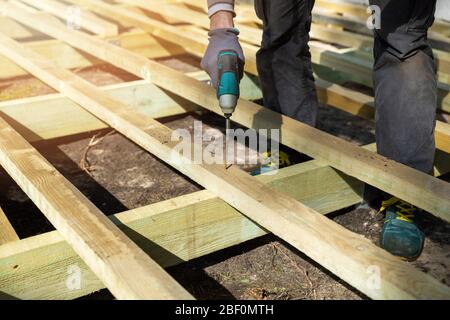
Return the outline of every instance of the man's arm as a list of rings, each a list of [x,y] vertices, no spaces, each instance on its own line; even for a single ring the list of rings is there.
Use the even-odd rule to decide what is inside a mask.
[[[218,56],[221,51],[233,51],[237,53],[239,57],[239,75],[242,79],[245,60],[242,49],[239,43],[238,38],[239,31],[234,28],[233,18],[235,17],[234,6],[234,0],[208,0],[208,13],[210,20],[209,44],[201,63],[201,67],[210,75],[212,83],[214,87],[218,87]]]
[[[218,12],[227,12],[231,13],[233,17],[235,16],[234,7],[234,0],[208,0],[208,16],[211,17],[217,13]]]

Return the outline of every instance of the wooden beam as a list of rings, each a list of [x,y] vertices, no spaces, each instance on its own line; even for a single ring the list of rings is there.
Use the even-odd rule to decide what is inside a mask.
[[[138,247],[128,238],[99,210],[46,161],[43,157],[4,121],[0,118],[0,163],[22,189],[60,232],[65,239],[85,262],[117,298],[126,299],[147,299],[190,298],[189,294],[180,286]],[[7,40],[0,36],[0,47],[4,48],[8,45]]]
[[[52,139],[106,128],[107,126],[75,103],[60,94],[52,94],[43,96],[0,102],[0,113],[14,129],[30,142]],[[153,118],[160,118],[177,115],[198,110],[199,107],[182,98],[164,90],[145,80],[136,81],[105,86],[101,88],[118,99],[127,103],[138,112]],[[249,100],[261,98],[261,93],[255,81],[245,74],[241,83],[242,97]],[[186,74],[200,81],[205,81],[210,78],[203,72],[194,72]],[[40,114],[39,118],[34,116]]]
[[[164,267],[175,265],[246,241],[263,235],[267,232],[208,191],[204,190],[118,214],[110,217],[127,235]],[[103,284],[90,270],[58,233],[55,231],[25,239],[15,244],[0,246],[0,292],[16,298],[25,299],[74,299],[104,288]],[[279,170],[278,175],[258,176],[258,180],[263,181],[277,190],[287,191],[286,185],[301,184],[303,188],[289,188],[289,195],[303,201],[322,213],[328,213],[354,204],[361,201],[362,183],[352,178],[343,175],[317,161],[313,160],[308,162]],[[68,267],[75,265],[81,269],[81,290],[69,290],[65,285]],[[328,182],[324,189],[323,183],[324,179]]]
[[[174,44],[164,41],[160,39],[156,39],[145,32],[137,30],[134,30],[117,36],[106,37],[102,38],[106,41],[122,47],[152,59],[161,58],[169,56],[178,55],[185,53],[184,49]],[[42,41],[28,42],[24,45],[53,60],[55,64],[61,67],[70,69],[87,67],[103,63],[102,61],[92,56],[75,49],[61,41],[57,40],[40,40]],[[0,78],[9,78],[19,76],[27,75],[27,72],[1,55],[0,60]]]
[[[164,267],[175,265],[246,241],[263,235],[267,232],[207,190],[197,192],[125,212],[110,217],[127,235]],[[29,238],[13,244],[0,246],[0,292],[16,298],[25,299],[74,299],[104,288],[103,284],[92,272],[58,233],[55,231]],[[362,199],[363,183],[351,177],[344,175],[316,160],[312,160],[308,162],[281,169],[276,175],[258,175],[257,179],[278,191],[284,192],[324,215],[359,203]],[[72,266],[80,267],[81,285],[80,290],[69,290],[65,284],[67,277],[67,270]],[[443,158],[437,157],[437,167],[444,170],[435,173],[439,175],[450,171],[450,162],[447,155],[442,154]],[[292,188],[299,184],[303,188]],[[373,145],[367,147],[374,150]]]
[[[116,297],[122,299],[164,299],[177,298],[186,299],[192,297],[115,226],[110,220],[60,174],[27,142],[8,125],[4,120],[0,119],[0,163],[3,167],[59,231],[78,254]],[[13,40],[0,34],[0,50],[11,58],[33,59],[33,55],[27,56],[31,51],[19,45]]]
[[[357,77],[359,82],[367,86],[371,87],[373,83],[372,77],[373,69],[373,60],[371,56],[358,56],[341,51],[329,45],[325,45],[311,40],[309,43],[313,63],[330,67],[334,70],[338,70]],[[194,25],[205,29],[209,29],[209,20],[206,15],[188,9],[180,8],[176,6],[163,4],[155,5],[151,1],[143,0],[121,0],[121,2],[136,5],[142,8],[159,14],[165,17],[174,17],[186,23],[190,23]],[[447,82],[449,80],[447,76],[440,78],[446,82],[438,84],[441,108],[450,110],[450,87]],[[249,27],[240,30],[240,38],[250,43],[259,45],[261,41],[261,30]],[[247,61],[250,61],[250,65],[256,65],[256,53],[259,48],[247,44],[242,46],[246,54]],[[207,38],[207,33],[203,30],[195,30],[195,28],[189,27],[186,29],[199,35],[200,38]],[[252,67],[252,71],[255,71]]]
[[[51,62],[40,56],[31,52],[11,39],[3,37],[0,51],[54,88],[65,94],[86,109],[142,147],[203,186],[210,191],[260,225],[288,242],[334,273],[372,298],[391,298],[450,297],[450,289],[431,277],[413,268],[360,236],[353,233],[290,197],[271,189],[235,166],[226,168],[222,165],[196,164],[173,149],[179,142],[171,140],[172,130],[150,118],[144,118],[125,105],[103,93],[88,82],[68,71],[53,66]],[[375,288],[367,285],[368,277],[367,268],[374,265],[379,266],[381,273],[381,288]],[[174,70],[161,68],[158,77],[168,76]],[[72,30],[71,40],[83,34]],[[139,70],[147,75],[151,70]],[[196,84],[198,80],[187,78]],[[182,86],[176,88],[184,91]],[[85,39],[93,39],[87,35]],[[155,64],[155,68],[161,65]]]
[[[98,35],[103,36],[113,36],[118,35],[118,26],[99,17],[93,14],[88,11],[80,9],[79,13],[80,15],[80,27],[81,27]],[[38,1],[32,0],[20,0],[23,2],[47,12],[60,18],[66,21],[70,12],[71,7],[60,2],[53,0],[42,0]]]
[[[33,142],[72,135],[95,130],[103,129],[108,126],[96,118],[75,103],[60,94],[49,95],[2,102],[0,104],[0,113],[13,128],[29,141]],[[169,94],[147,81],[141,80],[135,82],[111,85],[101,88],[122,101],[127,101],[131,107],[145,115],[159,118],[181,114],[198,109],[193,105],[177,97]],[[35,114],[41,114],[37,118]]]
[[[20,240],[18,236],[13,227],[9,221],[7,217],[3,211],[0,206],[0,245],[10,242],[14,242],[15,241]]]
[[[317,0],[315,3],[315,7],[318,8],[336,12],[344,15],[345,16],[352,16],[357,17],[363,21],[369,19],[369,13],[367,13],[367,6],[354,3],[337,2],[333,1],[325,0]],[[436,20],[429,30],[440,33],[443,35],[448,37],[450,34],[450,25],[448,22]]]
[[[316,81],[316,85],[319,101],[323,103],[328,104],[342,110],[369,120],[374,120],[374,116],[375,112],[374,107],[373,97],[346,88],[318,78]],[[437,120],[435,134],[437,148],[450,154],[450,124]]]
[[[68,2],[79,5],[100,15],[107,16],[112,19],[119,21],[124,25],[137,27],[147,32],[156,38],[163,39],[176,43],[185,48],[186,52],[198,57],[202,57],[208,44],[208,38],[204,37],[200,39],[195,35],[185,32],[174,26],[169,25],[157,20],[149,18],[139,13],[130,10],[124,7],[109,4],[101,1],[93,0],[67,0]],[[246,62],[246,71],[257,76],[257,71],[256,60],[244,44],[243,48],[248,58]],[[249,47],[254,49],[254,46]]]
[[[282,143],[308,155],[314,158],[325,161],[335,168],[413,204],[445,220],[450,222],[450,184],[447,183],[363,149],[343,140],[247,101],[241,99],[233,119],[245,126],[266,129],[274,126],[274,119],[279,119]],[[182,74],[172,69],[123,49],[109,44],[93,37],[78,31],[59,28],[50,21],[44,21],[22,11],[9,4],[5,4],[1,7],[6,14],[15,18],[72,45],[131,73],[150,80],[155,84],[182,97],[221,115],[214,89]]]
[[[192,32],[182,32],[178,29],[122,7],[114,6],[100,1],[90,0],[68,0],[69,2],[84,6],[89,9],[101,14],[107,15],[111,18],[140,28],[157,37],[161,37],[185,46],[187,52],[202,58],[207,46],[207,37],[206,32],[191,27],[187,28]],[[346,57],[336,52],[329,51],[326,47],[312,46],[313,62],[320,64],[322,63],[327,64],[333,68],[338,67],[345,72],[351,69],[359,75],[358,81],[370,86],[372,85],[372,81],[368,78],[371,73],[371,64],[359,58]],[[253,75],[257,75],[256,54],[258,48],[250,44],[242,43],[243,50],[246,56],[246,61],[245,70]],[[446,86],[439,90],[440,102],[440,108],[446,111],[450,111],[450,95]]]

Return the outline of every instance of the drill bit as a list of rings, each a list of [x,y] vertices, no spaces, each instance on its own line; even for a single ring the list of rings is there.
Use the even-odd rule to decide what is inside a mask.
[[[230,122],[231,124],[230,116],[232,115],[225,115],[225,153],[224,151],[225,162],[224,160],[225,169],[227,169],[229,168],[228,163],[228,144],[230,129]]]

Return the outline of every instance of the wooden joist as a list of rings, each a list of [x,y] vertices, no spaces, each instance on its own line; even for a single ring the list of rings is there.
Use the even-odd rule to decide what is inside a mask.
[[[185,51],[179,46],[160,39],[156,39],[145,32],[137,30],[123,33],[117,36],[103,37],[101,38],[108,42],[122,47],[152,59],[183,54]],[[87,67],[103,63],[102,61],[92,56],[75,49],[61,41],[57,40],[43,40],[24,43],[26,46],[42,55],[52,59],[56,65],[65,68],[71,69]],[[28,73],[4,57],[0,55],[0,78],[8,78],[26,75]]]
[[[323,65],[342,72],[356,76],[359,82],[367,86],[372,86],[373,82],[372,78],[373,60],[371,56],[358,56],[337,50],[330,46],[310,41],[309,44],[313,63]],[[206,15],[187,9],[179,8],[175,5],[167,4],[161,4],[155,5],[154,0],[150,1],[142,0],[121,0],[122,2],[135,5],[152,12],[157,13],[166,18],[171,17],[175,18],[183,22],[192,24],[205,29],[209,29],[209,20]],[[259,48],[251,45],[259,45],[261,41],[261,30],[247,27],[240,26],[240,38],[251,44],[243,46],[247,57],[247,61],[251,66],[256,65],[256,53]],[[444,83],[438,83],[441,108],[446,110],[450,110],[450,100],[448,80],[448,76],[439,74]],[[207,38],[206,31],[195,30],[193,27],[186,28],[189,33],[193,32],[198,34],[200,38]],[[256,74],[256,70],[252,66],[252,70],[246,70]],[[103,8],[109,6],[103,4]]]
[[[88,11],[82,10],[80,8],[68,6],[60,2],[53,0],[41,0],[37,1],[33,0],[20,0],[23,2],[52,14],[66,21],[71,18],[75,20],[70,23],[80,23],[79,27],[81,27],[94,33],[101,36],[113,36],[118,35],[118,26],[95,15]]]
[[[325,161],[335,168],[418,206],[447,221],[450,221],[450,186],[444,182],[351,144],[314,128],[305,125],[288,117],[280,115],[255,104],[241,99],[233,119],[245,126],[257,128],[269,128],[274,126],[274,119],[279,119],[282,138],[284,144],[320,160]],[[11,5],[5,5],[3,12],[37,29],[74,46],[129,72],[152,81],[156,85],[183,97],[201,106],[220,114],[214,89],[169,68],[123,49],[109,44],[90,36],[74,30],[62,29],[50,21],[43,21]]]
[[[316,79],[316,86],[319,99],[320,102],[328,104],[339,109],[361,117],[370,120],[374,120],[375,111],[374,108],[373,97],[346,88],[321,79]],[[437,148],[450,154],[450,124],[437,120],[435,134]]]
[[[315,7],[339,13],[345,16],[356,17],[362,20],[366,20],[369,16],[368,10],[367,6],[354,3],[339,2],[327,0],[316,0],[315,3]],[[443,21],[436,20],[430,29],[431,31],[441,33],[445,36],[450,36],[450,23]]]
[[[0,246],[6,243],[7,243],[19,240],[19,238],[13,227],[9,221],[7,217],[3,211],[0,206]]]
[[[146,255],[139,247],[128,238],[99,210],[46,161],[35,149],[18,134],[2,119],[0,119],[0,163],[3,167],[59,231],[82,259],[117,298],[126,299],[166,299],[175,298],[187,299],[192,297],[178,284],[157,264]],[[10,38],[0,35],[0,51],[13,59],[21,57],[25,62],[32,51],[19,45]]]
[[[107,13],[111,18],[126,22],[143,29],[153,34],[157,35],[159,30],[164,30],[167,39],[173,39],[174,43],[178,41],[179,35],[173,27],[164,24],[136,13],[104,3],[100,1],[70,0],[71,2],[83,5],[99,13]],[[247,56],[246,70],[253,74],[257,74],[256,65],[256,47],[242,44]],[[185,42],[194,42],[195,46],[189,46],[188,52],[198,56],[202,56],[206,47],[206,43],[191,34],[189,37],[184,39]],[[324,97],[324,95],[332,97],[336,97],[336,92],[332,92],[331,86],[327,83],[323,86],[324,82],[318,81],[317,87],[320,92],[320,96]],[[445,134],[440,136],[439,147],[443,150],[448,150]],[[345,70],[352,66],[352,61],[350,60],[342,64],[342,69]],[[361,61],[364,74],[366,74],[371,67]],[[206,32],[201,36],[206,40]],[[331,66],[335,64],[335,61],[330,61]],[[447,104],[443,103],[443,108],[446,109]],[[332,104],[326,100],[321,101]],[[320,62],[320,58],[315,62]],[[325,51],[322,47],[321,52]],[[175,38],[171,37],[176,34]],[[338,107],[342,105],[339,103]],[[358,112],[363,109],[360,108]]]
[[[263,235],[267,232],[207,190],[197,192],[115,215],[110,219],[145,251],[149,253],[163,268],[200,257]],[[12,297],[23,299],[71,299],[80,297],[105,287],[64,240],[59,233],[55,231],[29,238],[15,244],[0,246],[0,291]],[[281,169],[278,175],[260,176],[256,178],[277,190],[287,190],[286,185],[301,184],[303,188],[289,188],[291,196],[304,202],[324,214],[352,205],[361,200],[362,184],[353,178],[347,177],[313,159],[308,162]],[[80,268],[81,286],[80,290],[69,290],[65,285],[68,267],[76,265]],[[325,179],[328,183],[324,189],[323,183]]]
[[[172,131],[151,118],[144,118],[124,104],[111,98],[86,81],[65,70],[54,67],[42,57],[32,53],[9,38],[6,45],[2,47],[2,52],[33,74],[78,103],[89,111],[145,149],[199,183],[266,229],[281,237],[337,275],[369,296],[375,298],[397,297],[402,298],[431,297],[449,297],[450,289],[439,282],[407,265],[362,237],[351,232],[287,196],[271,189],[235,166],[225,169],[223,165],[213,165],[195,164],[177,152],[173,152],[173,147],[177,145],[178,141],[171,141]],[[149,60],[146,65],[140,67],[139,72],[147,78],[157,79],[154,83],[160,83],[164,79],[173,81],[173,75],[201,86],[197,81]],[[62,30],[66,35],[65,41],[78,43],[79,47],[89,48],[88,43],[96,39],[76,31]],[[381,271],[381,289],[367,286],[367,268],[373,265],[379,266]],[[105,53],[114,48],[111,58],[119,58],[116,53],[127,54],[121,49],[98,41],[95,46]],[[186,84],[177,87],[177,92],[183,96],[187,88]],[[135,59],[143,59],[137,55]],[[212,96],[211,91],[205,93]],[[194,85],[191,90],[196,91]],[[46,26],[51,29],[51,25]]]
[[[110,218],[134,241],[164,267],[172,266],[243,242],[263,235],[267,232],[207,190],[197,192],[114,215]],[[55,231],[29,238],[13,244],[0,246],[0,275],[1,291],[10,296],[23,299],[71,299],[80,297],[103,288],[102,284],[58,233]],[[315,160],[281,169],[277,175],[260,175],[257,179],[280,191],[289,191],[291,196],[324,214],[347,207],[361,201],[362,184],[355,179],[343,175]],[[65,285],[68,267],[76,264],[81,270],[81,290],[69,290]],[[293,184],[302,186],[302,188],[290,188]],[[325,187],[322,181],[327,181]]]
[[[3,167],[59,231],[66,240],[89,267],[105,285],[117,298],[126,299],[165,299],[176,298],[187,299],[191,296],[167,274],[134,243],[128,238],[99,210],[46,161],[35,149],[18,134],[2,119],[0,119],[0,163]],[[7,40],[0,35],[0,45],[2,52],[7,45]]]

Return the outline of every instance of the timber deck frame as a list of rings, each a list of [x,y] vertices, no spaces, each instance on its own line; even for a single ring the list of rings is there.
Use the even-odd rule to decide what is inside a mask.
[[[205,108],[220,114],[213,89],[204,83],[208,77],[202,72],[184,74],[158,63],[155,59],[185,54],[201,57],[206,47],[208,22],[203,0],[121,0],[114,4],[96,0],[65,0],[82,8],[81,30],[68,29],[61,19],[70,6],[55,0],[1,0],[0,5],[0,75],[3,79],[32,74],[60,93],[50,95],[0,102],[0,163],[58,230],[20,240],[0,207],[0,298],[41,299],[71,299],[83,296],[106,287],[119,299],[188,299],[193,298],[161,268],[187,261],[255,238],[270,232],[285,240],[361,292],[374,299],[450,299],[450,288],[388,253],[361,236],[338,225],[325,215],[361,202],[364,183],[368,183],[419,206],[445,221],[450,222],[450,184],[435,177],[450,172],[450,125],[438,120],[436,130],[437,152],[433,177],[376,155],[374,145],[359,147],[251,103],[262,96],[258,86],[255,55],[261,34],[260,23],[250,6],[237,6],[237,21],[247,58],[246,73],[241,85],[242,96],[233,120],[247,127],[272,128],[276,117],[281,119],[282,143],[310,156],[313,160],[281,169],[277,175],[251,177],[234,166],[227,170],[217,165],[180,164],[171,158],[170,130],[155,119]],[[46,161],[30,143],[103,129],[111,127],[203,186],[205,190],[106,217]],[[356,5],[337,6],[331,1],[317,0],[310,47],[317,74],[316,84],[320,101],[366,119],[374,119],[373,98],[342,86],[345,80],[371,86],[370,36],[360,30],[366,8]],[[450,82],[449,23],[439,21],[433,26],[430,37],[437,46],[439,93],[439,109],[450,112]],[[98,88],[78,77],[69,70],[108,63],[144,79]],[[67,269],[75,264],[80,267],[83,285],[80,290],[69,290],[66,285]],[[381,270],[381,289],[369,287],[367,268],[376,264]]]

